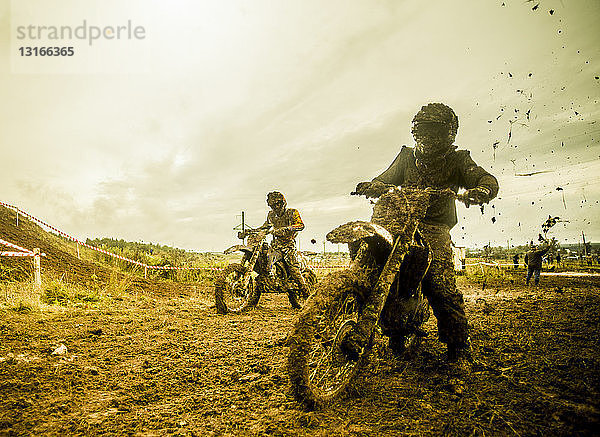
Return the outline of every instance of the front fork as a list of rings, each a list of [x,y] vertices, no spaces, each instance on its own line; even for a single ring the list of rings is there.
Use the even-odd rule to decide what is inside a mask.
[[[257,247],[252,253],[252,255],[249,260],[246,266],[245,272],[243,278],[243,289],[246,290],[249,284],[251,276],[253,270],[257,260],[260,253],[261,252],[260,247]]]
[[[364,347],[371,335],[378,321],[391,288],[392,284],[409,249],[409,243],[399,238],[397,238],[384,266],[373,288],[366,298],[364,303],[363,310],[357,322],[352,334],[357,342]],[[367,243],[362,242],[355,258],[349,268],[354,269],[361,268],[367,260],[369,256]]]

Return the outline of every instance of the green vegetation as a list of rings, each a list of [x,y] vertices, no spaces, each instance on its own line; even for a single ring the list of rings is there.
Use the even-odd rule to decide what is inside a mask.
[[[45,283],[40,297],[41,302],[51,305],[57,305],[66,306],[70,305],[96,303],[101,300],[101,292],[99,289],[91,288],[83,288],[70,284],[65,283],[61,281],[54,280]]]
[[[44,310],[71,307],[87,307],[100,305],[104,303],[109,303],[113,300],[121,301],[129,298],[133,289],[132,279],[114,274],[107,283],[102,283],[94,274],[86,284],[75,284],[66,282],[60,279],[50,278],[45,279],[40,288],[29,282],[0,282],[0,310],[4,309],[24,314]]]
[[[31,263],[26,263],[22,262],[18,263],[12,262],[3,262],[3,260],[0,256],[0,282],[18,282],[22,281],[27,280],[31,277]]]
[[[202,253],[194,252],[159,244],[136,242],[129,242],[122,239],[104,238],[100,239],[87,239],[86,243],[119,256],[151,266],[164,267],[188,268],[192,270],[158,269],[150,269],[146,272],[144,267],[95,251],[87,249],[83,251],[89,259],[115,267],[127,272],[142,275],[146,274],[152,277],[184,282],[189,281],[208,281],[212,283],[214,272],[208,269],[215,268],[222,268],[234,259],[238,259],[239,255],[228,256],[218,253]]]

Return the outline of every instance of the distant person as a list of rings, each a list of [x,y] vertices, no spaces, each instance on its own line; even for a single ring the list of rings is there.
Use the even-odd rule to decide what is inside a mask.
[[[517,252],[513,257],[513,261],[514,269],[518,269],[519,260],[520,256]]]
[[[300,293],[307,296],[309,294],[306,283],[302,275],[295,245],[295,239],[299,231],[302,231],[305,227],[298,210],[291,208],[287,208],[287,203],[283,194],[277,191],[274,191],[267,194],[267,204],[272,210],[268,212],[266,220],[262,227],[273,227],[272,235],[274,236],[271,246],[274,252],[282,258],[286,267],[289,276],[298,283]]]
[[[555,258],[557,268],[558,267],[560,267],[561,260],[561,256],[558,252]]]
[[[549,253],[546,258],[547,263],[549,271],[554,271],[556,267],[554,263],[555,261],[555,257],[553,253]]]
[[[403,147],[388,169],[371,181],[359,183],[354,192],[371,197],[379,197],[389,189],[389,184],[405,187],[448,189],[456,192],[464,187],[471,204],[485,204],[498,194],[498,183],[496,178],[475,163],[468,150],[458,150],[454,142],[458,127],[458,117],[450,107],[441,103],[431,103],[421,108],[412,120],[412,132],[416,147]],[[425,216],[419,226],[421,234],[430,246],[433,257],[429,268],[422,282],[422,289],[436,316],[440,341],[447,344],[448,362],[466,363],[470,358],[470,343],[462,293],[456,286],[450,231],[457,224],[457,212],[454,198],[442,195],[432,195]],[[389,349],[398,354],[402,354],[404,342],[401,332],[390,338]],[[365,341],[367,333],[355,333]]]
[[[533,275],[534,278],[534,284],[537,286],[539,283],[540,275],[542,267],[542,262],[543,256],[547,253],[551,246],[545,242],[545,243],[538,245],[531,244],[529,250],[525,256],[525,261],[527,265],[526,285],[529,285],[530,280]]]

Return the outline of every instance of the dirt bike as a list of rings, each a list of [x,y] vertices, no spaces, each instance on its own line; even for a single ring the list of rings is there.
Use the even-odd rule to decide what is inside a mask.
[[[286,292],[292,308],[300,308],[309,295],[301,293],[298,284],[290,278],[284,261],[280,252],[270,247],[266,240],[268,235],[272,233],[272,229],[266,228],[257,228],[238,233],[240,239],[248,238],[247,244],[234,245],[223,252],[228,254],[240,251],[243,255],[240,263],[229,264],[219,276],[215,283],[215,301],[217,312],[221,314],[232,313],[239,313],[257,305],[263,292]],[[301,272],[309,291],[317,281],[316,275],[301,259]]]
[[[429,306],[421,291],[421,281],[425,275],[431,261],[430,249],[418,230],[420,221],[425,215],[431,195],[449,195],[461,200],[460,196],[449,190],[420,189],[389,186],[389,191],[381,195],[375,204],[370,222],[359,221],[349,222],[331,231],[326,238],[331,242],[348,244],[352,263],[347,270],[332,273],[322,280],[300,314],[289,337],[288,370],[295,398],[309,408],[326,405],[341,394],[350,384],[365,361],[377,331],[390,339],[390,348],[393,340],[396,351],[409,356],[415,351],[425,333],[421,327],[429,318]],[[356,332],[369,333],[357,349],[348,348],[349,339],[356,337]]]

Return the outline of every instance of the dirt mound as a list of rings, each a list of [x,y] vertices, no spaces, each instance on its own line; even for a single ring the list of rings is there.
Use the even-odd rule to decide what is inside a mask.
[[[39,247],[41,252],[45,254],[41,261],[43,279],[54,278],[69,283],[86,286],[92,281],[95,285],[108,283],[115,280],[119,281],[126,280],[131,284],[130,289],[138,291],[148,291],[156,294],[182,291],[182,287],[171,282],[150,280],[137,276],[125,273],[95,262],[78,258],[76,243],[47,231],[34,222],[19,214],[17,226],[17,213],[12,209],[0,206],[0,238],[29,250]],[[0,279],[23,280],[30,278],[33,274],[32,257],[0,257],[0,264],[5,272],[8,271],[10,277]],[[2,245],[1,250],[12,251],[14,250]]]

